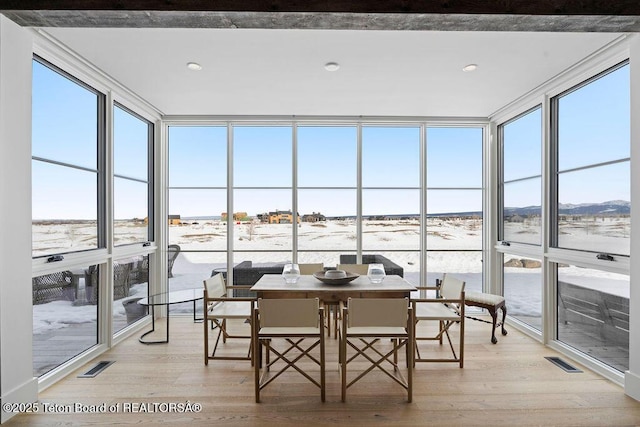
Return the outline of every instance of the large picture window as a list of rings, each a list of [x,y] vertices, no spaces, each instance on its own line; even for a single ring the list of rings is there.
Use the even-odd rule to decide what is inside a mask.
[[[556,155],[552,165],[554,186],[551,246],[557,249],[557,339],[621,371],[629,369],[629,306],[630,284],[628,275],[620,273],[619,262],[615,267],[607,263],[629,257],[630,251],[630,98],[629,65],[625,62],[606,71],[552,99],[552,152]]]
[[[428,127],[427,132],[427,189],[426,194],[427,208],[426,241],[428,282],[432,283],[444,273],[452,273],[466,282],[466,290],[482,291],[483,195],[482,165],[483,141],[483,129],[478,127]]]
[[[32,256],[38,258],[98,249],[105,246],[104,201],[100,197],[104,189],[104,169],[101,154],[104,150],[104,95],[43,60],[36,57],[33,61],[32,123]],[[100,265],[69,266],[60,255],[57,262],[32,277],[33,331],[33,376],[41,376],[85,351],[98,343],[98,282],[90,279],[92,273],[97,279]]]

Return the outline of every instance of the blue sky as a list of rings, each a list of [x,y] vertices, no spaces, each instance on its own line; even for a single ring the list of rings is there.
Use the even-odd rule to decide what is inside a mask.
[[[76,166],[64,167],[33,161],[33,219],[96,219],[97,94],[55,73],[34,60],[33,75],[33,155]],[[629,67],[625,66],[581,89],[564,95],[559,103],[561,148],[558,154],[560,170],[629,157]],[[300,214],[319,212],[329,216],[356,215],[357,157],[357,128],[353,126],[301,126],[297,132],[298,210]],[[420,161],[419,126],[381,127],[369,125],[362,128],[362,162],[363,214],[368,215],[395,214],[415,214],[419,212]],[[173,127],[169,131],[169,186],[174,187],[195,187],[199,189],[170,189],[170,213],[185,216],[216,216],[226,211],[227,149],[226,128],[221,126]],[[292,205],[292,128],[288,126],[245,126],[233,127],[234,210],[255,214],[278,209],[287,211]],[[481,191],[482,179],[482,128],[429,127],[427,131],[427,181],[428,213],[436,213],[481,210]],[[114,184],[115,219],[146,217],[146,185],[137,181],[146,179],[146,123],[116,106],[114,113],[114,170],[118,176]],[[561,203],[584,203],[629,198],[629,163],[623,163],[559,174]],[[505,178],[509,180],[540,176],[541,113],[539,109],[507,126],[505,130]],[[539,203],[538,178],[511,185],[507,190],[507,206],[524,206]]]

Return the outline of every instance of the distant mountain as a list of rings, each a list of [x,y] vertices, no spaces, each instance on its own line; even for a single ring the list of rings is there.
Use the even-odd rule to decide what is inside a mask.
[[[626,215],[630,214],[631,202],[622,200],[615,200],[599,203],[565,204],[559,204],[559,214],[564,215]],[[522,216],[540,215],[541,211],[541,206],[529,206],[527,207],[512,208],[512,207],[505,208],[505,216],[519,215]]]

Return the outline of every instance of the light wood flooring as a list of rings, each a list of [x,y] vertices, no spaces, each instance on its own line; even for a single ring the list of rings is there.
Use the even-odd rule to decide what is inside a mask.
[[[203,325],[187,317],[172,317],[170,344],[147,346],[139,343],[137,334],[40,394],[40,413],[18,415],[5,424],[11,426],[65,425],[72,426],[145,424],[149,425],[284,426],[334,425],[361,426],[623,426],[640,425],[640,403],[625,395],[622,388],[572,362],[583,373],[567,373],[544,358],[558,354],[510,327],[508,336],[498,335],[498,344],[490,343],[490,325],[470,320],[466,322],[465,366],[462,370],[454,363],[418,363],[415,370],[413,403],[406,403],[406,392],[382,373],[374,372],[348,390],[346,403],[340,402],[340,380],[337,362],[337,340],[327,338],[327,401],[321,403],[318,389],[295,372],[281,376],[261,393],[262,404],[255,404],[253,371],[249,361],[210,361],[207,367],[203,361]],[[118,406],[117,412],[104,414],[84,413],[42,414],[43,403],[59,405],[59,410],[76,404]],[[95,378],[76,378],[102,360],[116,361]],[[187,403],[202,405],[201,412],[166,412],[169,403]],[[227,343],[224,349],[236,354],[246,352],[247,340],[234,340]],[[426,343],[422,351],[438,352],[437,343]],[[248,325],[238,324],[236,328],[248,329]],[[157,322],[155,326],[162,328],[164,322]]]

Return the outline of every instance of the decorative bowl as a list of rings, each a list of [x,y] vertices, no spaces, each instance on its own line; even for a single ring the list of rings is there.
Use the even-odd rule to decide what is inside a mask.
[[[346,271],[342,270],[328,270],[324,272],[324,277],[328,279],[335,279],[346,278],[347,276]]]
[[[320,271],[322,272],[317,272],[313,274],[314,277],[324,283],[330,285],[343,285],[347,284],[360,276],[356,273],[346,272],[346,277],[336,278],[329,278],[325,276],[325,271]]]

